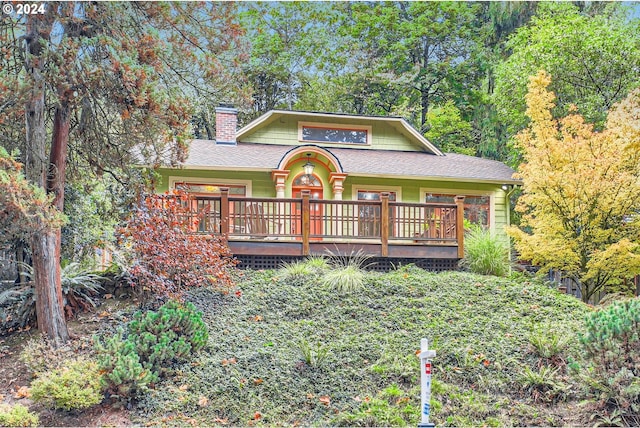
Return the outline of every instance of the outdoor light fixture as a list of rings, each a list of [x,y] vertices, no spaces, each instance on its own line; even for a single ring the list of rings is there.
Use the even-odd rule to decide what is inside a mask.
[[[307,162],[303,165],[303,169],[305,174],[308,178],[310,180],[312,176],[315,166],[314,164],[310,162],[310,158],[311,154],[307,152],[306,157],[307,155]]]

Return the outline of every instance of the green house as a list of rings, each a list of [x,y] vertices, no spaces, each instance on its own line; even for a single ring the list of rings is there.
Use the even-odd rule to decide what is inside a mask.
[[[521,182],[513,177],[514,170],[500,162],[459,154],[443,153],[402,118],[275,110],[268,112],[237,131],[237,110],[220,106],[216,111],[216,140],[192,140],[187,160],[178,168],[160,168],[160,192],[182,187],[194,196],[193,208],[201,220],[197,231],[224,235],[235,255],[256,267],[264,267],[277,260],[328,251],[349,252],[361,250],[377,258],[421,263],[432,268],[446,267],[458,262],[463,248],[462,217],[501,234],[509,223],[509,192]]]

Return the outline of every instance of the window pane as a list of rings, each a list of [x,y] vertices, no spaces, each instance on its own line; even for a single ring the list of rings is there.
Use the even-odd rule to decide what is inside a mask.
[[[490,197],[473,195],[474,196],[465,196],[464,207],[464,218],[475,224],[479,224],[487,228],[489,227],[490,209]],[[426,196],[426,203],[455,203],[455,195],[437,194],[432,194],[428,193]]]
[[[245,196],[246,192],[245,186],[239,185],[214,184],[196,183],[176,183],[176,188],[186,191],[190,193],[206,194],[215,195],[220,195],[220,188],[225,187],[229,188],[229,194],[235,196]]]
[[[381,201],[381,191],[369,191],[359,190],[357,194],[357,199],[363,201],[369,200],[376,201]],[[396,192],[389,192],[389,201],[396,201]]]
[[[340,129],[328,128],[321,128],[302,126],[302,137],[303,141],[331,142],[338,143],[346,143],[367,144],[367,130]]]

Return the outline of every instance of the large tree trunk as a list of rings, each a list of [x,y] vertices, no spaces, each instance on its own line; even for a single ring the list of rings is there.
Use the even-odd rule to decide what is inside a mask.
[[[26,52],[26,73],[32,88],[25,107],[26,119],[26,136],[25,173],[31,182],[46,189],[48,184],[47,173],[49,163],[46,154],[45,89],[43,71],[45,58],[42,54],[43,48],[40,38],[48,38],[51,27],[42,15],[27,15]],[[53,229],[40,220],[33,233],[31,240],[36,302],[36,308],[38,327],[44,335],[48,336],[56,346],[70,339],[63,311],[60,271],[60,228]],[[60,195],[55,194],[56,202]],[[54,165],[54,169],[60,167]]]

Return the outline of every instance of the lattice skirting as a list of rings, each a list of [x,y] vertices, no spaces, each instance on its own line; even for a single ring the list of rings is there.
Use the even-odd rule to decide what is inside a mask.
[[[458,260],[454,259],[421,259],[399,258],[372,258],[367,262],[371,264],[366,270],[385,272],[392,270],[405,265],[412,264],[429,271],[449,271],[458,269]],[[274,269],[278,268],[284,263],[296,260],[303,260],[305,257],[291,256],[248,255],[239,255],[235,257],[241,262],[237,266],[242,269],[251,269],[255,270],[266,269]]]

